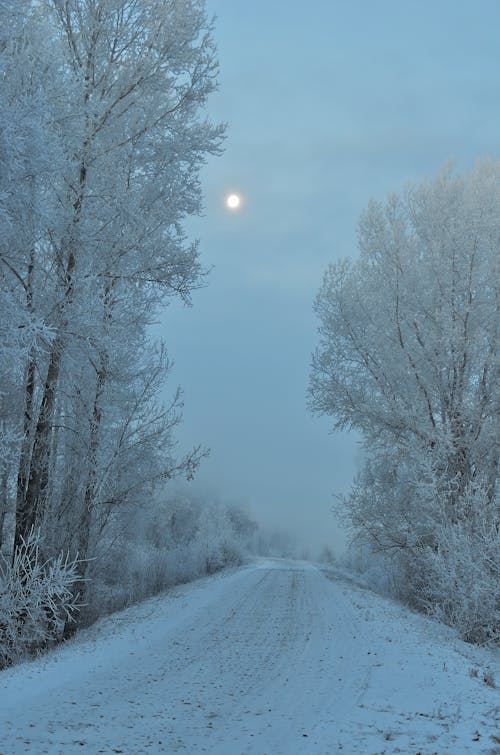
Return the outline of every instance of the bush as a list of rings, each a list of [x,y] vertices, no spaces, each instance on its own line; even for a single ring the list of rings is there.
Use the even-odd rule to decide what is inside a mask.
[[[0,668],[6,667],[22,656],[61,638],[66,621],[71,621],[78,607],[72,589],[78,578],[76,560],[71,561],[61,555],[55,559],[44,561],[40,560],[40,534],[32,531],[27,539],[16,550],[12,563],[0,553]]]
[[[151,507],[129,515],[127,528],[120,537],[102,539],[99,545],[100,552],[90,566],[86,608],[83,613],[81,624],[89,624],[100,617],[161,592],[173,586],[191,581],[230,566],[241,564],[249,550],[256,526],[240,509],[215,503],[205,503],[182,496],[165,501],[152,502]]]
[[[468,519],[452,523],[436,524],[433,531],[433,542],[391,552],[375,552],[368,546],[356,546],[349,552],[346,565],[361,575],[369,587],[378,592],[395,598],[455,628],[463,640],[480,644],[498,644],[500,640],[500,596],[497,588],[500,583],[500,556],[495,511],[484,506],[471,496],[468,504],[474,504],[475,514]]]
[[[417,605],[446,623],[456,628],[463,639],[469,642],[484,643],[498,643],[500,639],[500,599],[498,588],[500,581],[500,557],[498,549],[498,534],[494,523],[473,532],[461,522],[441,528],[437,534],[437,549],[424,549],[418,560],[424,578],[423,593]]]

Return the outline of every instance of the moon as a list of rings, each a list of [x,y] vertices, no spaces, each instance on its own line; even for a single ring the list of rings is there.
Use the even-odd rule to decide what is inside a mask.
[[[226,198],[226,207],[233,211],[238,210],[241,205],[241,196],[235,193],[230,193]]]

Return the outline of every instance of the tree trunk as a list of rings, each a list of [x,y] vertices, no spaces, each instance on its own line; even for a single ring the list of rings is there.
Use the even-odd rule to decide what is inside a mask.
[[[18,534],[18,514],[20,518],[25,505],[30,464],[33,423],[36,364],[33,350],[31,350],[28,361],[24,386],[23,440],[20,454],[17,479],[16,506],[16,530],[14,543],[13,556],[21,535],[21,528]],[[35,251],[32,247],[29,264],[26,286],[26,303],[27,309],[31,314],[33,310],[33,277],[35,262]]]
[[[3,530],[5,517],[8,510],[8,473],[9,472],[5,471],[2,477],[0,485],[0,550],[3,542]]]
[[[50,444],[55,404],[56,391],[65,344],[62,337],[58,337],[54,344],[50,360],[35,433],[28,480],[25,494],[18,498],[16,514],[16,526],[14,542],[14,550],[20,544],[21,538],[25,539],[34,525],[39,511],[43,511],[49,478],[50,456]],[[21,491],[18,484],[18,496]]]
[[[38,517],[43,519],[45,500],[49,480],[51,439],[56,402],[56,393],[63,356],[66,346],[67,311],[73,301],[74,291],[74,278],[76,263],[76,230],[80,222],[84,197],[84,191],[87,178],[87,166],[84,148],[79,172],[78,194],[73,206],[73,215],[66,244],[67,256],[67,264],[60,263],[60,274],[65,286],[63,298],[59,305],[59,333],[52,346],[48,369],[33,442],[27,486],[22,476],[26,475],[28,467],[27,459],[22,459],[21,479],[18,485],[18,498],[16,512],[16,524],[14,542],[14,553],[21,540],[26,538]],[[28,287],[28,308],[32,303],[32,290]],[[33,257],[30,262],[29,277],[33,274]],[[88,144],[86,139],[83,148]]]
[[[92,415],[90,426],[90,435],[88,459],[88,471],[84,496],[83,505],[77,527],[76,538],[78,556],[80,560],[77,567],[78,573],[78,579],[73,588],[74,594],[83,597],[86,591],[86,584],[85,580],[87,568],[87,559],[93,508],[97,497],[98,489],[97,473],[99,438],[102,415],[101,402],[105,387],[107,375],[107,355],[103,352],[100,356],[100,365],[97,375]],[[78,627],[76,622],[67,622],[64,631],[65,638],[72,636]]]
[[[23,509],[26,497],[30,462],[31,443],[35,377],[35,362],[33,358],[30,358],[27,368],[26,374],[24,408],[23,435],[17,478],[16,511],[16,532],[17,528],[18,513]],[[17,544],[18,538],[16,534],[15,545]]]

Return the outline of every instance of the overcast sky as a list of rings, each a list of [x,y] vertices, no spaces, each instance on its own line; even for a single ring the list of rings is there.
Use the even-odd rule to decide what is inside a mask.
[[[370,197],[380,198],[434,172],[451,158],[460,170],[470,168],[478,156],[497,157],[500,134],[500,4],[495,0],[308,0],[206,0],[208,13],[217,15],[215,35],[221,68],[220,89],[209,106],[211,118],[229,124],[225,154],[210,161],[202,175],[205,198],[205,217],[188,221],[188,232],[200,240],[204,265],[213,267],[207,288],[195,293],[191,310],[172,304],[159,325],[175,364],[170,386],[180,383],[185,391],[184,423],[178,435],[183,448],[198,441],[211,448],[211,456],[200,469],[194,489],[213,497],[247,503],[261,522],[293,531],[315,552],[324,542],[341,548],[342,533],[331,512],[333,494],[348,491],[359,453],[355,436],[330,432],[330,422],[308,416],[306,396],[311,353],[316,343],[316,322],[311,308],[328,261],[357,254],[355,226]],[[229,213],[224,206],[224,197],[231,190],[240,191],[245,201],[239,213]]]

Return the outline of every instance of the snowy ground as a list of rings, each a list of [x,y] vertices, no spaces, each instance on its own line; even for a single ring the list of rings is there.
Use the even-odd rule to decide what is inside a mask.
[[[341,579],[329,579],[310,563],[268,560],[183,587],[108,618],[48,656],[0,673],[0,752],[4,755],[19,753],[185,753],[295,755],[402,753],[418,754],[500,753],[499,692],[483,682],[483,674],[496,663],[493,652],[470,647],[456,640],[449,630]]]

